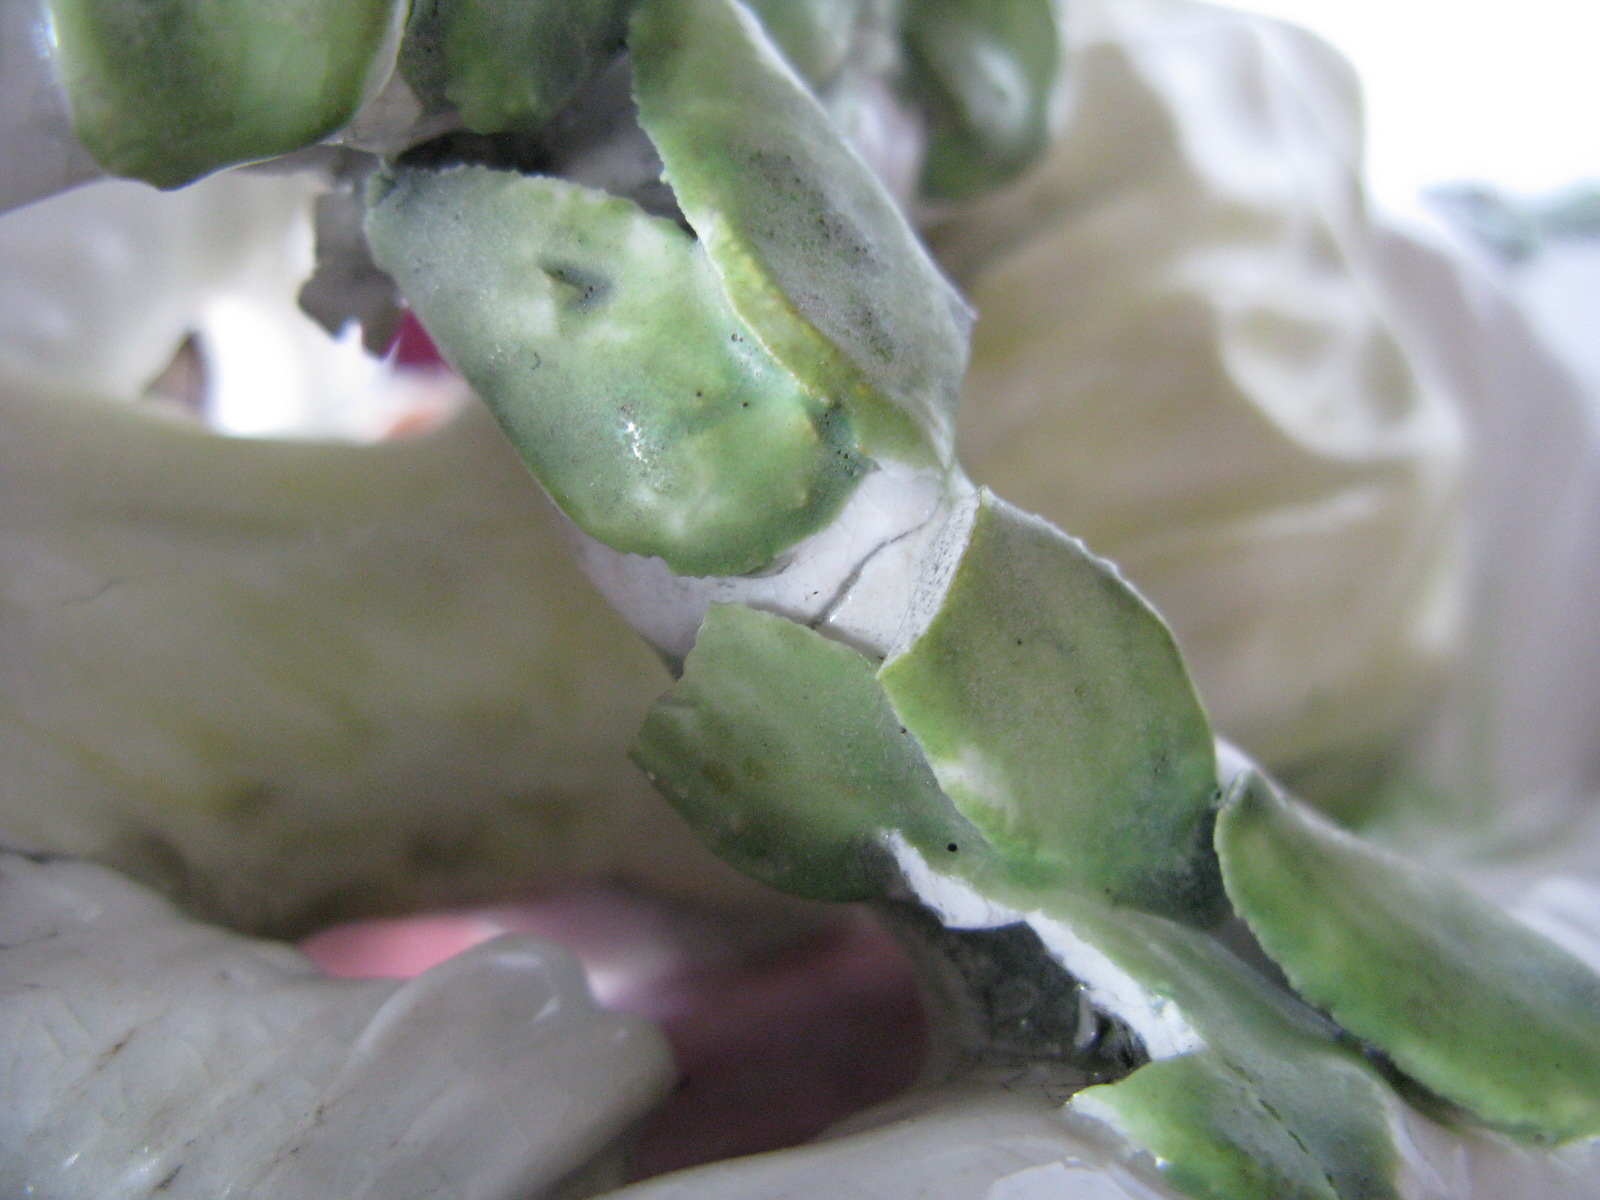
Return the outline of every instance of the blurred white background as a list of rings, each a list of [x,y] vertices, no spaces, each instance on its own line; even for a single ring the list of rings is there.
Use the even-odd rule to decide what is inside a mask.
[[[1316,31],[1355,63],[1366,96],[1368,184],[1376,203],[1395,217],[1450,229],[1514,295],[1543,339],[1584,385],[1600,413],[1600,1],[1577,0],[1229,0],[1236,6],[1291,21]],[[1428,205],[1423,192],[1452,184],[1485,185],[1490,191],[1486,207]],[[1535,240],[1519,249],[1514,244],[1524,236]]]
[[[1347,55],[1361,73],[1367,98],[1370,178],[1374,194],[1385,207],[1404,212],[1413,208],[1421,187],[1465,180],[1492,184],[1522,196],[1536,196],[1585,180],[1600,180],[1600,4],[1587,0],[1238,0],[1237,6],[1293,21],[1316,31]]]

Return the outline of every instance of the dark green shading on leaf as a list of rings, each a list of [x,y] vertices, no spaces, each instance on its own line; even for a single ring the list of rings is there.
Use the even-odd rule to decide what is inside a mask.
[[[168,188],[180,186],[223,167],[284,154],[316,142],[346,124],[357,110],[395,16],[393,0],[49,0],[59,63],[77,136],[106,171]]]
[[[630,40],[641,123],[658,150],[681,209],[702,240],[735,309],[772,353],[814,393],[842,401],[869,456],[949,463],[954,412],[966,363],[971,311],[938,270],[897,207],[769,41],[754,16],[729,0],[644,0],[636,11]]]
[[[1106,1121],[1154,1157],[1159,1171],[1174,1187],[1195,1200],[1342,1200],[1318,1165],[1283,1122],[1266,1107],[1249,1083],[1213,1052],[1201,1051],[1147,1064],[1122,1081],[1087,1089],[1074,1100],[1074,1109]]]
[[[1303,995],[1427,1087],[1508,1133],[1542,1143],[1600,1134],[1600,976],[1564,951],[1450,881],[1361,842],[1326,823],[1257,778],[1237,792],[1218,819],[1217,838],[1228,894],[1261,943]]]
[[[367,229],[376,261],[391,274],[443,352],[493,410],[533,472],[565,512],[590,535],[622,552],[658,556],[683,575],[735,575],[761,568],[782,550],[829,522],[870,465],[857,454],[846,413],[810,394],[763,349],[729,306],[699,245],[672,222],[649,216],[632,203],[557,180],[472,168],[405,170],[379,181],[372,197]]]
[[[629,6],[622,0],[439,0],[415,0],[398,62],[410,86],[431,107],[455,106],[467,128],[480,134],[536,130],[553,117],[600,68],[622,49]]]
[[[709,611],[680,680],[648,717],[634,745],[634,759],[712,848],[737,867],[777,888],[818,899],[859,900],[879,896],[893,872],[880,840],[888,830],[898,830],[927,857],[970,867],[984,858],[982,837],[946,801],[914,741],[898,723],[874,678],[872,664],[859,653],[781,617],[734,605],[715,605]]]
[[[921,184],[927,195],[952,200],[968,199],[1016,176],[1038,158],[1050,140],[1049,110],[1061,63],[1061,37],[1052,0],[910,0],[905,36],[910,53],[912,93],[921,101],[929,123],[929,141]]]
[[[1170,633],[1146,603],[1106,564],[1051,526],[983,492],[956,571],[933,621],[905,652],[885,663],[879,678],[901,720],[919,740],[946,794],[1010,862],[1039,883],[1203,924],[1221,914],[1222,894],[1210,841],[1216,794],[1213,737]]]

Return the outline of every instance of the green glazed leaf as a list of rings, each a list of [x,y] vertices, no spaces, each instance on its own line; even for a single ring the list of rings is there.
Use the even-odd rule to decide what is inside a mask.
[[[921,184],[927,194],[944,199],[965,200],[1016,176],[1038,158],[1050,140],[1049,109],[1060,66],[1060,34],[1052,0],[912,0],[904,33],[910,52],[912,91],[922,99],[929,119],[929,141]]]
[[[860,900],[881,896],[894,871],[884,852],[885,834],[898,831],[939,872],[966,877],[983,894],[1009,903],[1039,901],[1039,893],[1015,882],[1011,863],[945,798],[917,743],[894,715],[865,657],[790,620],[739,606],[712,607],[680,681],[650,714],[633,749],[636,760],[711,847],[740,869],[785,890],[821,899]],[[1263,1195],[1390,1200],[1396,1159],[1385,1122],[1387,1093],[1370,1069],[1334,1038],[1331,1026],[1256,974],[1203,932],[1154,915],[1057,892],[1042,904],[1045,915],[1063,923],[1155,995],[1176,1006],[1205,1042],[1203,1055],[1181,1066],[1146,1068],[1121,1085],[1088,1093],[1108,1100],[1089,1115],[1121,1114],[1114,1124],[1171,1166],[1170,1178],[1196,1195],[1251,1200]],[[1262,1182],[1278,1190],[1249,1190]]]
[[[358,109],[398,13],[397,0],[49,0],[61,73],[77,136],[106,171],[172,189],[228,165],[284,154],[316,142],[347,123]]]
[[[1228,894],[1267,952],[1280,964],[1296,989],[1353,1033],[1371,1042],[1422,1084],[1508,1133],[1542,1143],[1600,1134],[1600,976],[1553,944],[1450,881],[1341,832],[1255,778],[1231,798],[1218,820],[1217,839]]]
[[[730,303],[761,340],[814,395],[843,402],[868,455],[949,464],[955,407],[966,362],[971,312],[938,270],[894,203],[769,42],[753,16],[731,0],[645,0],[635,12],[631,40],[641,123],[662,157],[666,177],[726,288]]]
[[[526,0],[513,4],[495,0],[416,0],[398,62],[413,90],[432,106],[454,105],[467,128],[479,133],[537,129],[550,119],[623,46],[627,6],[622,0]]]
[[[1118,1083],[1088,1088],[1073,1098],[1073,1110],[1103,1120],[1153,1156],[1162,1175],[1192,1200],[1341,1200],[1321,1168],[1280,1119],[1265,1105],[1248,1082],[1213,1052],[1201,1051],[1147,1064]]]
[[[1037,881],[1104,900],[1205,923],[1220,913],[1221,891],[1209,842],[1216,784],[1212,735],[1171,636],[1148,605],[1106,564],[1045,522],[1024,513],[981,491],[960,559],[932,621],[906,650],[886,662],[878,676],[901,720],[919,740],[945,793],[1010,861],[1028,865]]]
[[[1071,899],[1046,906],[1153,993],[1175,1004],[1206,1047],[1293,1136],[1343,1200],[1394,1200],[1398,1156],[1388,1127],[1388,1107],[1398,1102],[1365,1061],[1339,1040],[1332,1024],[1237,958],[1209,934],[1158,916]],[[1248,1110],[1239,1129],[1228,1133],[1237,1149],[1250,1143]],[[1174,1109],[1174,1121],[1185,1100],[1176,1096],[1159,1102]],[[1213,1170],[1201,1154],[1194,1169]],[[1186,1084],[1180,1075],[1172,1077],[1173,1087]],[[1244,1200],[1255,1200],[1256,1193],[1244,1192]],[[1138,1104],[1156,1104],[1148,1095]]]
[[[792,893],[828,900],[861,900],[881,895],[891,870],[879,841],[887,830],[899,830],[932,861],[956,861],[969,868],[984,857],[982,837],[946,800],[915,743],[893,714],[865,656],[784,618],[736,605],[712,606],[679,682],[649,714],[632,752],[648,776],[719,855],[758,879]]]
[[[531,469],[562,509],[585,531],[620,552],[660,556],[675,572],[698,575],[738,575],[764,566],[780,551],[830,521],[869,465],[855,451],[849,420],[838,407],[816,399],[759,345],[724,299],[718,280],[697,244],[672,222],[648,216],[633,203],[564,182],[472,167],[442,171],[402,170],[375,187],[367,229],[377,263],[392,274],[441,349],[495,413]]]

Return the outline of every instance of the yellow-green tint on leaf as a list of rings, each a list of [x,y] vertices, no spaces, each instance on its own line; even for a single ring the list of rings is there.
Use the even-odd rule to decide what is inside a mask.
[[[867,454],[949,464],[955,406],[966,363],[971,312],[931,260],[891,198],[769,42],[753,16],[729,0],[646,0],[636,9],[630,41],[641,124],[655,145],[682,210],[702,240],[734,308],[779,360],[814,394],[843,402]]]
[[[395,0],[49,0],[60,70],[77,136],[109,173],[141,179],[164,188],[177,187],[225,166],[287,153],[316,142],[348,122],[359,106],[396,17]]]
[[[413,5],[399,64],[412,88],[429,104],[454,106],[467,128],[479,133],[537,129],[555,115],[591,76],[622,48],[626,24],[626,4],[618,0],[424,0]]]
[[[925,193],[944,199],[967,199],[1015,177],[1041,155],[1050,139],[1050,106],[1061,64],[1061,36],[1053,0],[912,0],[904,34],[910,51],[912,92],[922,100],[929,118],[930,136],[921,182]]]
[[[1344,1200],[1289,1128],[1265,1105],[1248,1082],[1215,1053],[1202,1051],[1147,1064],[1118,1083],[1087,1088],[1072,1099],[1072,1110],[1105,1121],[1153,1156],[1158,1170],[1175,1187],[1194,1200]]]
[[[1171,636],[1152,610],[1112,569],[1058,530],[983,491],[958,567],[934,617],[908,650],[886,661],[879,676],[892,705],[923,747],[945,792],[1011,862],[1040,881],[1102,900],[1206,923],[1218,916],[1221,892],[1209,839],[1216,789],[1213,738]]]
[[[633,747],[634,759],[704,839],[730,863],[776,888],[819,899],[860,900],[880,896],[894,874],[880,841],[885,832],[897,829],[932,862],[970,871],[987,860],[984,839],[946,800],[914,740],[898,722],[874,677],[872,664],[860,653],[784,618],[736,605],[713,605],[706,617],[681,679],[650,713]]]
[[[807,392],[758,342],[725,301],[716,277],[697,243],[672,222],[650,216],[628,201],[553,179],[468,167],[442,171],[402,170],[375,187],[367,228],[376,260],[391,274],[448,359],[490,406],[536,476],[566,513],[590,535],[623,553],[660,556],[678,574],[725,576],[747,573],[830,521],[870,465],[857,453],[847,414]]]
[[[1306,999],[1327,1011],[1344,1027],[1381,1049],[1401,1070],[1499,1130],[1542,1143],[1600,1134],[1600,977],[1565,951],[1448,880],[1343,833],[1257,779],[1233,796],[1218,818],[1217,839],[1228,894],[1262,945]]]

